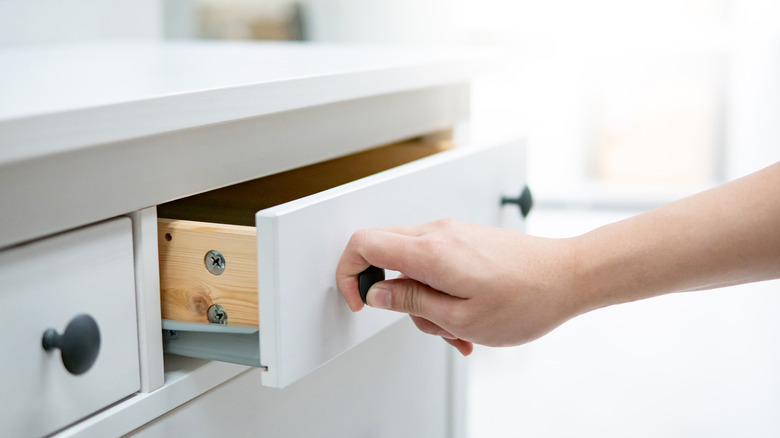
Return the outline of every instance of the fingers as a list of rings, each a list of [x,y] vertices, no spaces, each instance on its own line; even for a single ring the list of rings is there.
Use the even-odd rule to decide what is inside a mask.
[[[457,339],[457,337],[453,335],[449,332],[443,329],[437,325],[426,319],[418,316],[410,315],[412,320],[419,330],[430,335],[439,336],[446,339]]]
[[[359,295],[357,275],[371,265],[404,273],[424,282],[428,282],[424,276],[430,276],[432,272],[436,272],[436,266],[441,255],[436,240],[420,238],[428,234],[452,225],[453,220],[440,220],[419,225],[378,228],[358,231],[352,235],[341,257],[336,270],[336,282],[339,290],[352,311],[358,311],[364,307]]]
[[[460,339],[445,328],[447,321],[453,321],[452,316],[456,307],[463,304],[464,299],[449,295],[433,288],[422,282],[411,279],[407,275],[428,282],[422,275],[436,270],[436,264],[440,255],[435,241],[421,237],[447,225],[447,221],[438,221],[420,225],[390,227],[357,231],[350,239],[340,259],[336,272],[337,287],[352,311],[362,310],[363,304],[358,291],[358,275],[371,265],[396,271],[403,272],[398,279],[379,282],[372,286],[366,297],[369,306],[410,314],[415,325],[423,332],[441,337],[465,356],[470,355],[474,348],[471,342]]]
[[[464,356],[469,356],[473,351],[474,347],[472,342],[467,341],[460,339],[451,339],[443,338],[446,342],[453,346]]]
[[[392,226],[386,227],[376,228],[376,230],[384,231],[392,233],[400,234],[411,237],[416,237],[421,236],[432,231],[436,229],[437,225],[437,221],[416,225],[402,226]]]
[[[367,304],[373,307],[405,313],[423,318],[435,326],[425,325],[423,331],[440,329],[450,334],[446,323],[452,320],[452,316],[456,307],[463,304],[464,299],[452,296],[434,289],[420,282],[406,278],[388,280],[376,283],[369,290],[367,296]],[[430,333],[440,335],[440,333]]]
[[[457,349],[463,356],[467,356],[471,354],[473,350],[473,343],[460,339],[433,323],[423,318],[416,316],[411,316],[412,320],[419,330],[425,333],[441,337],[448,343]]]
[[[394,265],[391,254],[399,255],[406,253],[405,249],[407,237],[400,234],[379,230],[363,230],[355,233],[350,239],[339,261],[336,271],[336,282],[339,290],[352,311],[359,311],[363,306],[358,290],[358,274],[372,264],[379,267],[393,269],[390,265]]]
[[[358,311],[364,306],[359,296],[357,276],[370,265],[401,272],[412,273],[420,269],[419,266],[424,266],[430,264],[430,260],[433,255],[423,249],[416,240],[416,236],[426,231],[427,225],[365,230],[358,231],[351,237],[341,257],[336,270],[337,287],[352,311]]]

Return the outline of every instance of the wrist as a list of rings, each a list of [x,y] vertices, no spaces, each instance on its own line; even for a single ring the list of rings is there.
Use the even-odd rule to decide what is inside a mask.
[[[569,268],[570,278],[570,288],[571,300],[575,308],[575,316],[601,308],[620,303],[620,298],[614,286],[616,280],[615,275],[620,269],[613,269],[608,266],[616,262],[609,257],[609,253],[602,248],[603,241],[593,231],[571,239],[572,254]]]
[[[589,238],[584,235],[576,237],[548,240],[548,249],[550,257],[544,262],[550,269],[546,269],[536,277],[543,282],[539,286],[554,293],[551,305],[556,311],[556,318],[561,322],[604,306],[599,292],[603,288],[595,280],[591,265],[593,256]]]

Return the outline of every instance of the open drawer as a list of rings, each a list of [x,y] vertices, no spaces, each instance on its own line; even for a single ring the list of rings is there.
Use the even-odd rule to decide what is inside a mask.
[[[524,151],[519,143],[484,148],[462,147],[445,150],[438,145],[410,142],[384,147],[187,198],[158,207],[163,321],[166,352],[265,367],[263,385],[284,387],[398,320],[404,315],[369,308],[353,314],[342,300],[335,283],[335,267],[349,238],[357,229],[406,224],[416,224],[447,217],[489,225],[502,225],[505,215],[519,216],[516,209],[507,213],[502,206],[502,196],[516,197],[524,182]]]

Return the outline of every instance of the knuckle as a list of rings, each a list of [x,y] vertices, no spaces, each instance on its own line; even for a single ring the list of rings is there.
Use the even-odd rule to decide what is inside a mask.
[[[461,331],[466,330],[474,324],[474,318],[472,312],[466,306],[458,305],[454,305],[444,316],[444,322],[447,326],[455,328]]]
[[[434,223],[437,228],[444,229],[451,229],[456,226],[457,222],[455,219],[449,218],[442,218],[435,221],[434,222]]]
[[[424,333],[432,335],[438,334],[440,330],[435,324],[421,317],[415,316],[411,316],[412,319],[417,328]]]
[[[375,245],[374,231],[370,229],[362,229],[354,232],[350,238],[348,243],[348,247],[353,248],[354,251],[364,257],[368,257],[374,249]]]
[[[419,256],[419,260],[426,266],[426,271],[419,279],[429,285],[432,281],[436,282],[437,280],[440,282],[448,276],[448,262],[452,257],[452,253],[451,242],[434,236],[425,236],[416,242],[417,247],[416,251]]]
[[[431,256],[434,260],[438,260],[442,255],[446,254],[446,242],[442,240],[435,237],[425,236],[418,241],[420,251]]]
[[[370,231],[366,229],[361,229],[354,232],[350,238],[348,245],[356,247],[360,247],[364,245],[369,239]]]
[[[422,286],[418,283],[414,281],[408,282],[404,292],[401,297],[402,302],[399,304],[404,311],[412,315],[421,315],[423,311],[423,306],[422,304],[424,291],[422,290]]]

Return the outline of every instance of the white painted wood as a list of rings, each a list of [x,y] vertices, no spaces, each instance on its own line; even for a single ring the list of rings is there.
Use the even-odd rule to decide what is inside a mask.
[[[254,436],[266,438],[310,437],[334,438],[353,437],[391,438],[408,437],[443,438],[447,436],[447,350],[451,348],[439,338],[420,333],[406,318],[370,340],[322,367],[310,375],[282,390],[264,387],[260,384],[260,370],[254,370],[240,376],[138,430],[129,436],[142,438],[161,437],[235,437]]]
[[[89,148],[18,163],[0,163],[0,224],[0,247],[113,217],[185,196],[340,156],[370,147],[448,128],[468,118],[468,84],[456,84],[354,100],[196,128]],[[113,130],[117,121],[88,125],[94,130]],[[0,151],[11,143],[0,134]],[[40,214],[40,205],[45,205],[47,214]]]
[[[0,50],[0,71],[4,72],[0,86],[0,138],[4,139],[0,154],[0,163],[18,161],[93,145],[341,101],[467,81],[494,58],[483,51],[435,48],[344,46],[303,43],[219,42],[130,42],[92,45],[10,48]]]
[[[141,392],[150,392],[161,387],[164,383],[164,371],[161,330],[161,313],[156,208],[152,207],[134,212],[130,216],[133,226],[133,238],[135,269],[136,300],[138,312],[138,334]]]
[[[4,71],[0,89],[0,203],[0,249],[18,251],[13,245],[132,212],[166,201],[418,135],[462,125],[468,117],[468,81],[474,72],[485,67],[482,57],[425,50],[244,43],[128,44],[110,44],[91,46],[0,50],[0,67]],[[5,409],[12,402],[20,405],[33,397],[41,407],[67,396],[64,409],[77,409],[91,416],[59,432],[64,436],[120,436],[207,392],[246,370],[241,366],[168,357],[164,386],[149,393],[136,393],[102,410],[63,391],[54,397],[34,391],[6,391],[8,381],[1,381],[4,433],[15,434],[5,415],[20,421],[42,412],[29,407]],[[109,318],[134,335],[112,345],[133,358],[110,364],[122,378],[86,385],[95,393],[107,398],[127,380],[135,379],[134,388],[123,391],[126,396],[139,389],[139,355],[147,355],[145,389],[154,388],[154,304],[147,294],[153,286],[145,224],[151,213],[144,211],[132,215],[141,221],[137,231],[139,295],[142,353],[137,352],[136,319]],[[281,427],[312,418],[311,428],[327,428],[331,423],[319,415],[295,411],[294,406],[309,400],[314,411],[320,388],[333,389],[355,374],[335,370],[360,368],[335,361],[322,376],[309,378],[309,384],[291,385],[286,392],[265,390],[260,398],[290,393],[272,419],[265,417],[253,426]],[[384,384],[365,386],[381,398],[400,403],[406,394],[395,391],[401,381],[430,393],[423,401],[439,400],[447,394],[431,376],[446,367],[436,365],[447,356],[439,349],[419,381],[404,375],[416,369],[391,364],[376,367]],[[390,350],[405,355],[397,364],[410,364],[426,357],[406,335]],[[410,404],[416,430],[431,430],[437,437],[439,413],[429,417],[418,404]],[[381,361],[387,344],[393,344],[394,335],[370,347],[356,359]],[[43,282],[65,269],[60,265],[45,268],[31,284]],[[131,291],[128,302],[108,306],[122,316],[135,305]],[[226,393],[242,394],[255,389],[256,385],[230,385]],[[108,292],[91,301],[80,297],[71,302],[82,305],[116,297]],[[2,358],[0,369],[17,372]],[[100,267],[112,258],[104,257],[90,265]],[[0,343],[4,348],[13,338],[9,332]],[[212,424],[212,418],[204,414],[198,422]],[[44,304],[68,310],[56,300]],[[338,400],[355,393],[346,387]],[[121,276],[113,275],[113,284],[125,283]],[[133,267],[126,272],[132,289]],[[0,303],[5,304],[10,294],[2,293]],[[33,430],[16,435],[38,435]],[[85,292],[75,288],[65,294]],[[250,376],[257,383],[258,370]],[[66,321],[55,322],[61,330]]]
[[[447,351],[448,355],[447,361],[448,367],[448,405],[447,409],[448,417],[448,432],[447,436],[451,438],[468,438],[468,422],[469,414],[468,410],[469,388],[468,382],[469,370],[469,359],[461,355],[456,349],[452,348]]]
[[[0,305],[9,316],[0,340],[0,369],[4,373],[0,383],[0,421],[7,436],[38,436],[47,434],[139,390],[139,374],[131,225],[129,218],[123,218],[8,250],[0,253]],[[61,362],[59,351],[45,352],[40,341],[45,330],[52,327],[61,333],[72,318],[83,313],[91,315],[100,327],[101,345],[97,359],[92,368],[80,376],[68,374]]]
[[[249,367],[221,362],[214,362],[169,355],[165,359],[165,385],[150,393],[139,393],[124,401],[114,405],[54,435],[58,438],[72,437],[87,438],[102,438],[112,436],[122,436],[196,398],[246,371]],[[202,424],[208,416],[204,415],[197,423]],[[175,432],[168,436],[181,436]]]
[[[341,252],[353,232],[361,228],[421,223],[445,217],[492,225],[500,224],[502,216],[501,196],[519,194],[524,174],[523,149],[518,142],[489,148],[458,148],[414,162],[317,194],[258,212],[256,218],[258,233],[258,277],[261,363],[269,368],[262,378],[265,385],[283,388],[396,321],[402,315],[374,309],[353,313],[345,305],[336,288],[334,274]]]

